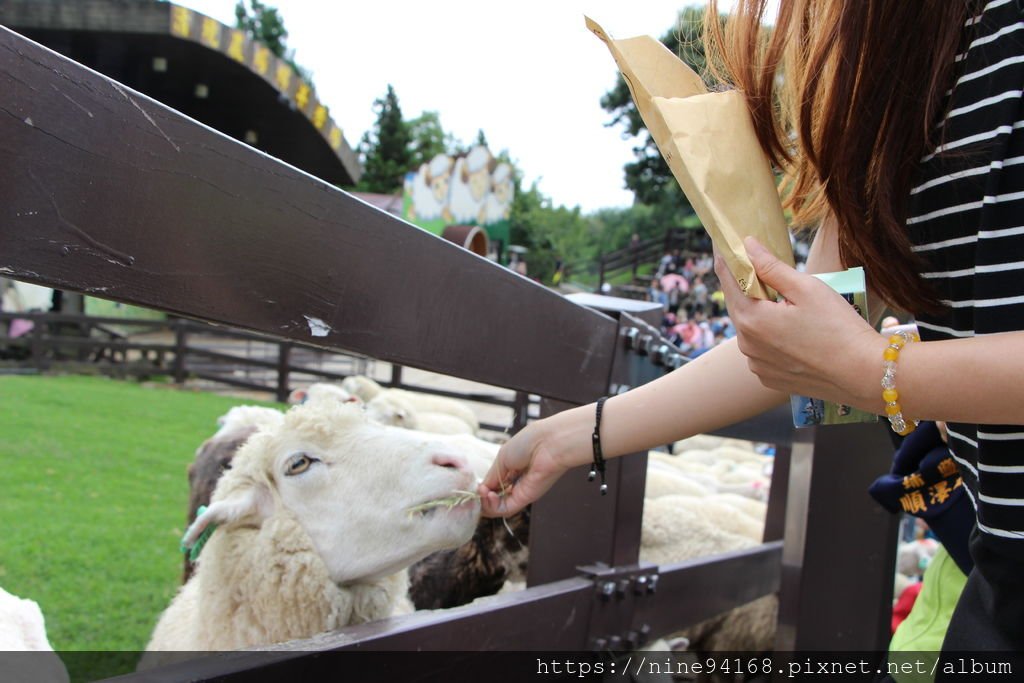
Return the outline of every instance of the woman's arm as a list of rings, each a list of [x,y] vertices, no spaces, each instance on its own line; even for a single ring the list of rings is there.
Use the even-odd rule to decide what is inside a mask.
[[[749,367],[747,360],[733,338],[669,374],[606,401],[602,416],[602,450],[608,458],[641,451],[736,423],[759,414],[785,401],[787,394],[766,388]],[[592,462],[591,436],[595,421],[595,405],[590,403],[530,424],[504,445],[481,487],[484,515],[512,515],[541,496],[566,469]],[[827,272],[840,269],[836,232],[824,225],[817,234],[808,259],[808,272]],[[502,484],[516,484],[504,490]],[[501,499],[497,494],[503,490],[506,495]]]
[[[601,439],[604,456],[610,458],[651,448],[728,425],[758,414],[784,401],[786,395],[767,389],[749,369],[733,338],[663,377],[607,400],[602,411]],[[532,423],[503,445],[480,488],[484,515],[509,515],[515,513],[544,494],[564,471],[592,461],[591,437],[595,422],[595,404],[590,404],[568,410]]]
[[[916,419],[927,419],[984,424],[1003,424],[1024,425],[1024,332],[1011,332],[969,338],[909,344],[901,351],[896,372],[896,385],[900,396],[898,400],[905,416]],[[877,389],[882,372],[880,357],[875,369]],[[876,410],[881,411],[881,398],[876,402]]]

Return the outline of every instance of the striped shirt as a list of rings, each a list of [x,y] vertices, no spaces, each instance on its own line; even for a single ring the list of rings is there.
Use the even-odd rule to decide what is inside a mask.
[[[946,114],[935,148],[923,158],[910,197],[908,229],[914,250],[929,263],[922,276],[934,283],[946,308],[940,315],[918,315],[917,322],[923,340],[941,340],[1024,330],[1024,72],[1024,18],[1015,0],[991,0],[968,19]],[[950,446],[959,465],[970,498],[977,511],[979,532],[1003,554],[1024,560],[1024,425],[981,425],[949,423]]]

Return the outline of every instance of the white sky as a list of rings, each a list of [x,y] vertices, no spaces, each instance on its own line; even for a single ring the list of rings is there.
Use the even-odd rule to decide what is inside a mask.
[[[687,4],[703,4],[685,0],[519,0],[513,4],[448,0],[374,0],[331,2],[304,0],[268,0],[282,13],[297,63],[312,70],[317,93],[353,148],[376,120],[371,105],[393,84],[406,120],[430,110],[438,111],[443,128],[466,142],[474,141],[478,129],[483,129],[493,153],[507,149],[529,183],[539,179],[539,189],[557,205],[576,206],[589,213],[599,208],[629,206],[633,194],[624,189],[622,166],[632,160],[632,140],[623,140],[620,127],[605,127],[611,116],[600,107],[600,97],[614,85],[617,70],[607,47],[585,28],[583,14],[593,17],[616,39],[644,34],[658,37],[675,24],[678,9]],[[235,0],[174,0],[178,3],[233,26]]]

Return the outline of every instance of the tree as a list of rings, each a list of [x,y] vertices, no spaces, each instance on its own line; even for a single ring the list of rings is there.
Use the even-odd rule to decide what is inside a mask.
[[[614,116],[608,126],[622,125],[624,129],[624,136],[638,138],[638,144],[634,148],[635,161],[624,166],[625,186],[633,192],[636,202],[658,208],[660,216],[671,224],[680,222],[685,215],[691,214],[692,210],[646,128],[623,79],[619,76],[616,85],[601,98],[601,106]],[[670,30],[661,38],[661,42],[698,73],[704,75],[706,63],[702,40],[703,26],[703,10],[695,8],[685,8],[679,13],[678,30]]]
[[[592,246],[589,231],[589,221],[581,215],[579,207],[569,208],[562,206],[554,207],[550,199],[541,192],[536,181],[527,189],[522,188],[522,174],[513,164],[515,192],[510,213],[510,238],[513,243],[524,246],[529,250],[526,256],[529,275],[545,283],[550,282],[558,259],[565,263],[592,260],[596,253]]]
[[[441,124],[438,112],[434,111],[425,111],[418,117],[411,119],[407,123],[411,139],[411,161],[410,170],[419,168],[422,164],[427,163],[439,154],[451,153],[457,143],[450,134],[445,132]]]
[[[294,50],[290,50],[287,46],[288,32],[284,25],[284,21],[276,8],[266,5],[259,0],[250,0],[247,7],[245,0],[238,0],[235,7],[236,27],[246,32],[251,39],[261,42],[274,54],[288,63],[306,83],[311,83],[312,75],[310,71],[298,65],[294,60]]]
[[[390,194],[401,188],[404,176],[413,166],[412,138],[409,124],[404,121],[398,100],[393,88],[389,83],[385,96],[374,101],[374,108],[378,116],[373,128],[363,136],[360,147],[363,163],[363,174],[356,187],[360,191]]]

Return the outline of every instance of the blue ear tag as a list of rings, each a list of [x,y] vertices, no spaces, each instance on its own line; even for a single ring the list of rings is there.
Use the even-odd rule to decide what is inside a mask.
[[[191,547],[186,546],[183,538],[181,542],[180,549],[182,553],[187,553],[190,561],[195,562],[199,556],[202,549],[212,534],[215,530],[217,525],[212,523],[207,525]],[[207,511],[207,506],[200,506],[197,510],[197,520]]]

